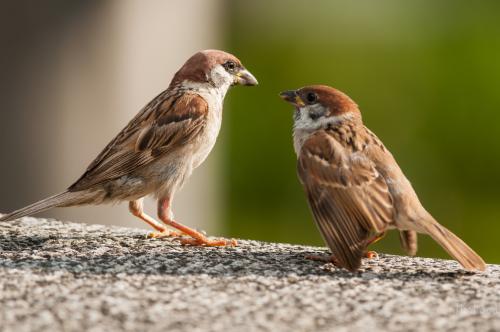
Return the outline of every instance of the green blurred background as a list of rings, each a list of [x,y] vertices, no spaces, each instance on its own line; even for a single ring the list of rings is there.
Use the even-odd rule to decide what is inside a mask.
[[[244,1],[228,0],[226,8],[226,48],[239,56],[260,81],[260,87],[253,89],[235,89],[228,95],[222,138],[226,150],[224,167],[227,234],[238,237],[316,245],[323,245],[314,225],[301,187],[297,180],[291,135],[292,109],[278,98],[279,91],[316,83],[331,85],[347,93],[359,104],[366,124],[379,136],[393,153],[426,207],[440,222],[447,226],[479,252],[489,262],[500,263],[498,240],[500,225],[499,183],[500,155],[499,123],[500,117],[500,2],[496,1],[331,1]],[[419,256],[447,257],[444,251],[425,236],[420,236]],[[390,253],[402,253],[396,232],[392,232],[373,248]]]

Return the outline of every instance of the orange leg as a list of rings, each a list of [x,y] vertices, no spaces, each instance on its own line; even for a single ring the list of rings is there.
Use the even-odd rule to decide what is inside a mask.
[[[367,246],[375,243],[385,237],[386,233],[387,232],[383,232],[379,234],[378,234],[372,239],[367,243]],[[371,259],[376,258],[378,258],[378,253],[374,251],[367,251],[365,254],[365,258]]]
[[[200,232],[175,221],[170,218],[170,198],[166,198],[158,200],[158,213],[159,219],[167,225],[172,227],[187,235],[192,238],[178,238],[179,242],[184,245],[207,246],[236,246],[237,244],[236,240],[216,239],[210,239]]]
[[[132,201],[129,202],[129,209],[131,213],[135,216],[139,218],[155,229],[157,232],[152,233],[147,236],[150,237],[157,237],[159,233],[162,236],[177,236],[180,234],[176,232],[168,230],[165,226],[158,222],[153,218],[146,214],[143,210],[143,199]]]
[[[378,234],[372,239],[369,241],[367,245],[369,245],[373,244],[377,242],[383,238],[385,237],[386,233],[387,232],[383,232],[379,234]]]

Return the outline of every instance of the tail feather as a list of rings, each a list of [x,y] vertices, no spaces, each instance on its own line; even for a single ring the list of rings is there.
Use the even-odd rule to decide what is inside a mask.
[[[401,230],[399,234],[400,236],[400,241],[403,248],[406,253],[410,256],[415,256],[417,252],[417,232],[412,230]]]
[[[32,215],[56,207],[67,206],[76,203],[78,199],[78,195],[74,192],[65,191],[37,202],[6,215],[0,215],[0,221],[9,221],[17,219],[28,215]]]
[[[486,265],[483,259],[475,252],[462,240],[446,228],[435,221],[428,223],[424,226],[427,234],[429,235],[437,242],[454,258],[467,270],[478,270],[483,271],[486,269]]]

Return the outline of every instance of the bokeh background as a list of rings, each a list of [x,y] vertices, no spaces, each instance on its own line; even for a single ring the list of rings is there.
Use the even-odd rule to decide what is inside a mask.
[[[218,144],[206,164],[199,169],[175,203],[176,217],[187,224],[205,229],[213,234],[262,240],[322,245],[295,173],[295,160],[291,140],[292,110],[277,97],[279,91],[315,83],[332,85],[349,94],[360,106],[366,123],[394,154],[428,210],[441,222],[466,241],[490,263],[500,263],[500,173],[500,3],[496,1],[433,1],[403,2],[395,0],[371,1],[264,1],[260,0],[120,1],[23,1],[2,1],[0,67],[0,95],[2,99],[0,139],[0,211],[7,211],[61,190],[71,183],[114,134],[148,101],[165,88],[176,69],[195,51],[204,48],[221,48],[236,54],[259,79],[258,88],[235,88],[227,96],[223,128]],[[78,208],[51,211],[44,215],[79,221],[141,227],[141,223],[127,215],[126,204],[114,207]],[[419,256],[446,257],[445,253],[427,237],[421,235]],[[401,253],[396,233],[392,232],[374,247],[382,252]]]

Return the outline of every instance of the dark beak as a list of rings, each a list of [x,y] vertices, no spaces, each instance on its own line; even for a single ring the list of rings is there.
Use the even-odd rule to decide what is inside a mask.
[[[300,106],[299,107],[306,105],[304,103],[298,94],[296,90],[288,90],[290,91],[285,91],[280,93],[280,97],[284,100],[296,106]]]
[[[237,84],[247,86],[254,86],[258,85],[258,81],[257,80],[247,69],[243,68],[236,74],[237,78]]]

